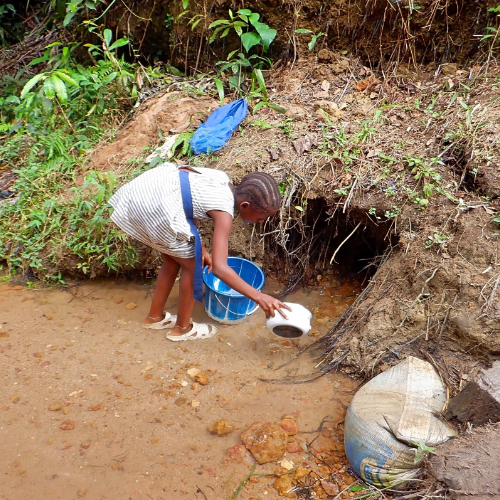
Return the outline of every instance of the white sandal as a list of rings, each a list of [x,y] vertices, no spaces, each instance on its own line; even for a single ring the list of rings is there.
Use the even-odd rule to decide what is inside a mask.
[[[177,316],[173,315],[166,311],[163,319],[157,322],[148,324],[142,323],[142,327],[146,329],[152,329],[156,330],[165,329],[171,329],[176,325]]]
[[[166,334],[166,339],[176,342],[179,341],[198,340],[207,339],[212,337],[216,334],[218,330],[214,325],[202,323],[197,323],[193,322],[191,330],[185,334],[181,335],[172,335]]]

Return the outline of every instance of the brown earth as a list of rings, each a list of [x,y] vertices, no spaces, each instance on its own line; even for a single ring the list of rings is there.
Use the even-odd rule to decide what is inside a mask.
[[[437,449],[430,461],[429,470],[434,477],[448,488],[452,499],[459,500],[488,500],[500,498],[500,476],[498,472],[498,466],[500,459],[500,424],[492,426],[486,426],[467,433],[444,444]]]
[[[134,119],[122,128],[113,142],[95,151],[91,159],[91,168],[101,170],[116,169],[117,166],[141,155],[154,139],[159,140],[158,130],[165,134],[180,134],[191,129],[196,129],[198,125],[204,121],[212,111],[218,107],[218,102],[208,97],[202,97],[194,98],[187,96],[181,92],[170,92],[156,99],[147,101],[134,115]]]

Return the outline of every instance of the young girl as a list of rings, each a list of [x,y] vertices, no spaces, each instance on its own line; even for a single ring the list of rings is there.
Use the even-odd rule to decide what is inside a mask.
[[[215,276],[232,288],[257,303],[269,318],[277,311],[284,316],[281,308],[290,309],[277,299],[256,290],[240,278],[227,264],[229,235],[234,213],[238,213],[246,223],[260,223],[277,212],[280,205],[280,194],[276,181],[269,174],[257,172],[246,175],[237,186],[232,186],[226,173],[206,168],[179,167],[171,163],[165,163],[142,174],[119,189],[109,201],[114,209],[111,219],[129,235],[160,252],[163,260],[149,312],[141,326],[151,329],[169,329],[166,338],[173,341],[204,339],[212,337],[218,331],[213,325],[195,323],[190,320],[195,298],[201,301],[201,276],[202,266],[208,265]],[[212,257],[201,243],[195,221],[211,218],[214,222]],[[180,268],[181,271],[177,317],[163,310]]]

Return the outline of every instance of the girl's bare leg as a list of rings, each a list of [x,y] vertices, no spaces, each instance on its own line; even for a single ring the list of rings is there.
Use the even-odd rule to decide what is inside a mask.
[[[176,279],[180,266],[178,262],[168,255],[161,253],[163,262],[158,275],[157,281],[148,316],[142,323],[148,324],[155,323],[162,320],[165,317],[163,311],[167,300],[170,294]]]
[[[181,275],[179,285],[179,297],[177,315],[177,321],[175,326],[171,331],[169,335],[182,335],[188,332],[191,328],[191,316],[195,300],[194,298],[193,285],[195,262],[195,257],[186,259],[174,258],[174,259],[181,268]]]

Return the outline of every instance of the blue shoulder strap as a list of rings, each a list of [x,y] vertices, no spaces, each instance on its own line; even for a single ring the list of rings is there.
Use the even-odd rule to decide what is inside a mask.
[[[193,286],[194,298],[200,302],[202,302],[202,297],[203,293],[202,289],[203,285],[202,276],[202,252],[201,239],[198,230],[193,221],[193,208],[191,191],[189,179],[189,173],[185,171],[179,170],[180,184],[184,211],[192,233],[195,239],[195,264]]]

